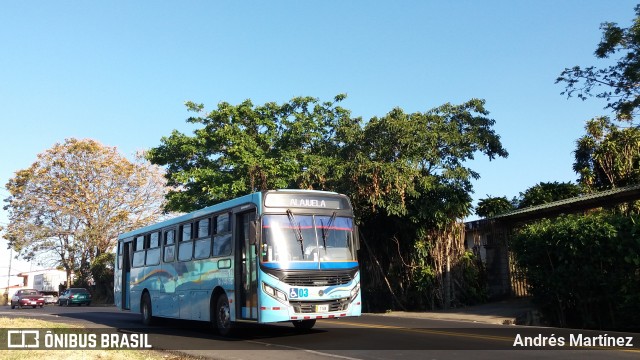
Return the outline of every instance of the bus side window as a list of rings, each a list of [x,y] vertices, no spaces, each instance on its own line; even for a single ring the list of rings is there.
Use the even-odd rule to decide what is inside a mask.
[[[229,214],[225,212],[225,214],[218,215],[215,219],[216,227],[215,235],[213,237],[213,256],[227,256],[231,254],[232,244],[232,236],[230,227]]]
[[[123,242],[119,242],[118,245],[118,269],[122,269],[123,257],[123,250],[124,244]]]
[[[189,224],[184,224],[180,226],[181,232],[181,236],[179,240],[178,255],[178,261],[187,261],[191,259],[193,254],[192,227],[193,223],[187,223]]]
[[[149,235],[149,249],[147,250],[146,261],[146,265],[158,265],[160,261],[160,250],[159,233],[155,232]]]
[[[175,230],[170,230],[165,232],[164,237],[164,256],[163,258],[165,263],[173,262],[175,258]]]
[[[151,234],[150,233],[149,248],[156,248],[160,246],[159,237],[159,233],[157,232],[155,232]]]
[[[210,235],[210,224],[211,220],[207,218],[208,219],[203,219],[198,221],[196,226],[197,232],[196,238],[202,238],[206,237]]]
[[[193,224],[189,223],[188,224],[184,224],[180,226],[181,231],[181,235],[179,240],[180,242],[189,241],[192,239],[192,225]]]
[[[145,247],[144,249],[145,241],[145,236],[139,236],[134,239],[134,247],[133,262],[132,266],[135,267],[139,267],[144,265],[145,261]]]
[[[194,258],[198,259],[202,259],[210,257],[211,251],[210,219],[203,219],[196,222],[196,229],[197,233],[195,242],[194,243],[195,248],[194,251]]]
[[[230,231],[230,217],[229,213],[225,213],[218,216],[217,215],[216,222],[216,232],[218,233],[222,233]]]
[[[134,239],[135,240],[134,245],[134,251],[140,251],[144,250],[144,236],[139,236]]]

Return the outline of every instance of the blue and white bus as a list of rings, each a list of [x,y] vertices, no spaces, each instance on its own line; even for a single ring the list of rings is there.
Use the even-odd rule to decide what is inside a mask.
[[[119,235],[115,272],[115,300],[117,308],[141,313],[143,323],[148,324],[156,317],[210,321],[221,335],[228,335],[235,322],[275,323],[291,321],[297,329],[310,329],[318,319],[359,316],[361,312],[360,274],[357,260],[358,240],[351,203],[347,197],[338,193],[307,190],[273,190],[250,194],[127,233]]]

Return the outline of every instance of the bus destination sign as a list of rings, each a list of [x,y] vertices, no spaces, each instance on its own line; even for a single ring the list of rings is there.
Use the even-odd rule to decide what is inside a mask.
[[[346,200],[341,198],[333,197],[302,194],[266,194],[265,206],[270,207],[276,207],[287,208],[291,207],[296,208],[314,208],[337,209],[348,209],[348,204]]]

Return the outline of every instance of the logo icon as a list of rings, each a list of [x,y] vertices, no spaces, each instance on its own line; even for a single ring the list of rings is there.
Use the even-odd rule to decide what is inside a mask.
[[[7,335],[8,348],[39,348],[39,335],[40,335],[38,330],[8,330]]]

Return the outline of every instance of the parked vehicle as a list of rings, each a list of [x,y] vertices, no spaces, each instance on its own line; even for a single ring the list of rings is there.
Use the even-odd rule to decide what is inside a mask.
[[[54,304],[58,303],[58,297],[54,294],[45,294],[43,295],[45,303],[46,304]]]
[[[88,290],[84,288],[69,288],[61,294],[58,300],[58,304],[61,306],[69,306],[73,304],[80,306],[85,303],[88,307],[91,303],[92,297]]]
[[[55,270],[50,270],[44,273],[34,275],[33,280],[33,288],[39,291],[45,295],[52,294],[58,295],[59,290],[60,286],[66,282],[66,275],[65,271]]]
[[[21,308],[24,306],[32,306],[34,309],[38,306],[42,308],[44,306],[45,300],[42,294],[38,291],[34,289],[22,289],[17,291],[11,299],[11,307],[13,310],[17,306]]]

